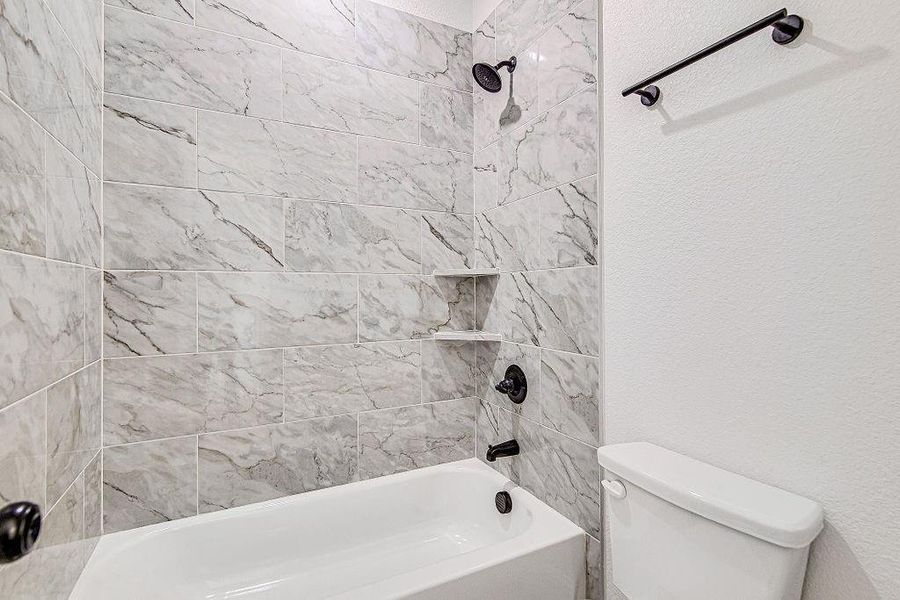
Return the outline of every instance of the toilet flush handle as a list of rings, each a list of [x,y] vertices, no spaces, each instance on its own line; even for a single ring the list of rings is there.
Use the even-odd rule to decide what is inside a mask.
[[[605,480],[605,479],[600,482],[603,487],[609,494],[613,498],[620,500],[625,498],[627,494],[626,488],[622,482],[617,480]]]

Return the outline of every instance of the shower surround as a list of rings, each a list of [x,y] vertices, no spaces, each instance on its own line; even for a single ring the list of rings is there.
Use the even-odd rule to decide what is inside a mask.
[[[474,456],[476,431],[475,349],[472,343],[435,343],[434,331],[474,328],[474,280],[434,278],[433,270],[474,266],[473,228],[471,34],[370,2],[184,0],[4,0],[0,5],[0,187],[0,325],[3,359],[0,363],[0,501],[36,500],[49,515],[37,552],[0,570],[0,596],[66,598],[99,535]]]
[[[0,450],[0,500],[35,499],[51,510],[39,551],[0,570],[0,597],[24,598],[38,589],[65,599],[100,535],[474,456],[491,443],[517,437],[523,453],[493,465],[590,533],[588,566],[599,566],[599,490],[594,450],[600,442],[597,33],[595,2],[507,1],[473,35],[370,2],[215,0],[4,1],[0,34],[5,64],[0,147],[4,219],[0,226],[4,335],[0,432],[13,442]],[[472,59],[495,63],[516,53],[519,61],[514,80],[492,96],[472,88]],[[516,408],[491,389],[512,361],[530,375],[530,397]],[[504,343],[434,342],[434,332],[477,328],[503,333]],[[477,280],[432,276],[435,270],[498,266],[501,276]]]
[[[601,386],[600,253],[598,49],[598,3],[594,0],[547,2],[539,0],[504,0],[473,35],[474,61],[494,64],[517,55],[517,67],[512,76],[502,72],[504,88],[494,95],[475,88],[475,148],[474,163],[476,266],[500,268],[499,278],[478,278],[476,298],[478,328],[503,334],[503,343],[478,343],[475,384],[480,402],[478,416],[478,456],[483,457],[487,444],[517,438],[521,455],[489,463],[583,528],[588,534],[589,597],[600,598],[601,531],[599,477],[596,450],[601,440]],[[492,388],[511,363],[521,366],[529,378],[529,395],[522,405],[514,405]]]
[[[273,2],[198,0],[194,6],[174,2],[108,3],[105,16],[104,353],[104,533],[214,511],[470,456],[474,453],[475,391],[455,381],[472,381],[474,352],[464,345],[437,345],[429,339],[437,329],[473,327],[473,281],[442,281],[430,276],[436,267],[465,267],[474,261],[472,162],[471,34],[368,2]]]
[[[40,550],[18,562],[0,567],[0,598],[66,598],[101,533],[101,270],[101,153],[102,7],[98,0],[3,0],[0,4],[0,505],[26,500],[40,504],[44,517]]]

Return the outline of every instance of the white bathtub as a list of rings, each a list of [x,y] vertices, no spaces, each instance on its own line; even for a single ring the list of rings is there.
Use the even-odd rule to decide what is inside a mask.
[[[391,598],[504,600],[571,600],[584,598],[584,534],[579,528],[476,459],[462,461],[119,533],[103,537],[73,592],[72,600],[191,600],[195,599],[310,600],[325,598],[378,600]],[[513,498],[513,512],[502,516],[494,506],[495,493],[506,488]]]

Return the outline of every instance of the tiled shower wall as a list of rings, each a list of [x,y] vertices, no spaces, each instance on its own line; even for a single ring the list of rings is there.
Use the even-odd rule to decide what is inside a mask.
[[[436,330],[474,327],[474,281],[433,278],[435,268],[464,268],[474,263],[473,232],[471,34],[368,2],[217,0],[108,0],[105,13],[103,411],[103,531],[107,533],[472,456],[475,448],[474,345],[437,343],[428,340]]]
[[[432,277],[433,270],[473,266],[471,35],[368,2],[113,0],[3,0],[0,4],[0,371],[0,502],[34,500],[48,516],[38,552],[0,570],[0,598],[66,597],[100,534],[472,456],[475,449],[475,347],[466,343],[433,343],[435,330],[474,328],[474,281]]]
[[[38,549],[21,561],[0,568],[0,599],[65,598],[88,558],[100,533],[101,362],[101,269],[101,134],[102,6],[98,0],[0,0],[0,506],[21,500],[40,504],[45,518]]]
[[[504,342],[477,345],[478,454],[483,457],[487,444],[516,437],[522,450],[519,456],[492,464],[588,532],[589,595],[599,599],[600,538],[599,477],[596,450],[600,442],[600,258],[599,251],[600,209],[598,191],[599,154],[598,45],[599,35],[597,1],[505,0],[474,33],[474,60],[495,63],[515,55],[519,63],[511,78],[504,73],[504,89],[496,95],[475,90],[475,159],[476,266],[500,268],[500,277],[478,279],[476,296],[479,328],[503,334]],[[515,405],[492,388],[511,363],[521,365],[529,379],[529,395],[523,404]]]

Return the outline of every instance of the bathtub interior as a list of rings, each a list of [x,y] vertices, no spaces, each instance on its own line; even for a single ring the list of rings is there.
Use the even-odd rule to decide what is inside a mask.
[[[304,598],[325,598],[440,564],[441,578],[450,579],[478,564],[480,569],[557,542],[581,537],[582,531],[476,459],[343,486],[110,535],[103,538],[74,591],[73,600],[114,598],[117,593],[149,598],[158,592],[181,598],[281,598],[292,592]],[[515,506],[511,514],[500,515],[494,505],[494,496],[501,488],[511,491]],[[119,573],[118,579],[104,576],[109,573]]]

